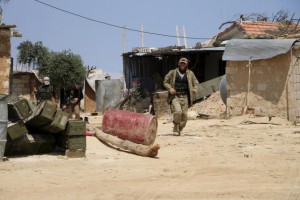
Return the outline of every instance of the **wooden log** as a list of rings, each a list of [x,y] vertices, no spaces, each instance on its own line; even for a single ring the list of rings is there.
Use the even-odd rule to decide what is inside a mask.
[[[94,127],[89,124],[87,124],[87,129],[91,131],[92,130],[94,130],[96,134],[95,135],[98,139],[105,142],[125,150],[127,150],[135,154],[142,156],[149,157],[153,157],[157,156],[158,152],[159,148],[160,150],[160,145],[158,144],[156,144],[148,146],[140,144],[137,144],[127,140],[123,140],[118,138],[118,137],[108,134],[105,133],[99,129]]]

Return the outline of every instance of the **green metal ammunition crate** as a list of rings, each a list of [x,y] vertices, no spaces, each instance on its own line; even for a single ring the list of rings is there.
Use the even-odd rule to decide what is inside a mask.
[[[35,142],[36,142],[38,146],[36,154],[41,154],[50,153],[54,150],[56,145],[55,143],[55,139],[53,135],[51,134],[32,134],[33,138],[34,136]]]
[[[68,135],[69,136],[81,136],[85,135],[86,129],[86,123],[85,121],[77,120],[69,120],[68,123],[66,130],[65,129],[64,134]]]
[[[11,140],[15,140],[19,138],[20,138],[26,134],[28,134],[28,131],[25,125],[22,121],[18,121],[20,122],[13,123],[9,123],[7,127],[7,133]]]
[[[26,121],[26,125],[31,128],[40,128],[49,124],[53,121],[53,118],[55,114],[57,109],[57,105],[56,104],[51,102],[52,101],[43,101],[37,106],[34,112]]]
[[[10,121],[15,121],[22,120],[30,116],[32,113],[33,112],[27,100],[21,97],[11,96],[13,95],[9,95],[1,99],[6,101],[8,105],[8,116]]]
[[[39,154],[50,153],[54,150],[55,146],[55,141],[54,136],[53,136],[49,134],[27,134],[18,139],[13,141],[9,139],[7,140],[7,144],[5,150],[5,156],[20,155],[30,155]]]
[[[25,135],[24,135],[20,138],[13,141],[13,140],[8,139],[5,151],[5,155],[7,156],[16,155],[32,155],[36,153],[38,147],[32,136],[33,135],[27,134]]]
[[[65,152],[65,156],[67,156],[69,158],[82,158],[86,157],[86,150],[84,149],[78,149],[74,150],[66,150]]]
[[[74,150],[81,149],[85,150],[86,148],[86,136],[75,136],[59,135],[57,139],[57,145],[62,148],[65,149]]]
[[[51,122],[52,123],[41,128],[41,130],[46,132],[53,133],[58,133],[66,129],[66,128],[68,121],[69,114],[60,110],[58,110],[55,115],[53,121]]]

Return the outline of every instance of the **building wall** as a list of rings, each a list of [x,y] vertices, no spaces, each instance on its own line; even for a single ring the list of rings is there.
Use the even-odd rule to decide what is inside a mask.
[[[41,84],[34,74],[32,73],[21,73],[19,74],[14,74],[13,77],[12,83],[12,87],[11,92],[12,90],[12,95],[20,96],[21,94],[24,98],[28,99],[35,100],[35,92],[38,86],[41,85]]]
[[[288,118],[287,109],[287,95],[286,84],[289,80],[288,76],[290,68],[291,60],[290,52],[286,54],[277,56],[273,58],[263,60],[253,61],[252,62],[250,84],[250,91],[247,96],[248,86],[248,80],[249,68],[247,67],[248,61],[228,61],[226,67],[227,89],[227,112],[231,115],[241,115],[245,111],[245,107],[249,108],[247,111],[266,116],[276,116],[284,118]]]
[[[90,113],[95,112],[96,110],[96,99],[95,92],[90,86],[87,82],[88,81],[85,81],[85,85],[84,102],[84,111]]]
[[[5,94],[9,94],[9,76],[10,72],[11,56],[10,52],[11,48],[10,40],[11,34],[10,28],[4,28],[0,27],[0,93]]]
[[[300,43],[297,44],[299,45],[293,47],[293,57],[291,65],[291,70],[289,82],[287,86],[288,90],[287,89],[288,99],[288,119],[291,121],[295,122],[296,124],[300,124]]]

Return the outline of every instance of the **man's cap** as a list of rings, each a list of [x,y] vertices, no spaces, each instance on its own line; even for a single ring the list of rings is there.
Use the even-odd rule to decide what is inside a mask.
[[[75,82],[76,85],[81,85],[83,84],[79,81]]]
[[[181,57],[178,63],[180,63],[178,64],[183,63],[188,64],[188,59],[183,57],[182,59]]]

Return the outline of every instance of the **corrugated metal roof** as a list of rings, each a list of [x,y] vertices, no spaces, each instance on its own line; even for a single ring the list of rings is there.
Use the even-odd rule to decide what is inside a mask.
[[[155,55],[172,54],[179,54],[185,52],[199,52],[216,51],[224,51],[225,49],[225,47],[207,47],[209,48],[191,49],[185,49],[175,50],[169,49],[171,50],[158,51],[154,51],[147,53],[138,52],[140,53],[125,54],[127,55],[142,56],[151,55]]]
[[[223,55],[223,60],[240,61],[253,60],[266,59],[271,58],[278,55],[286,53],[290,50],[295,41],[300,41],[300,39],[231,39],[225,46],[225,51]]]

